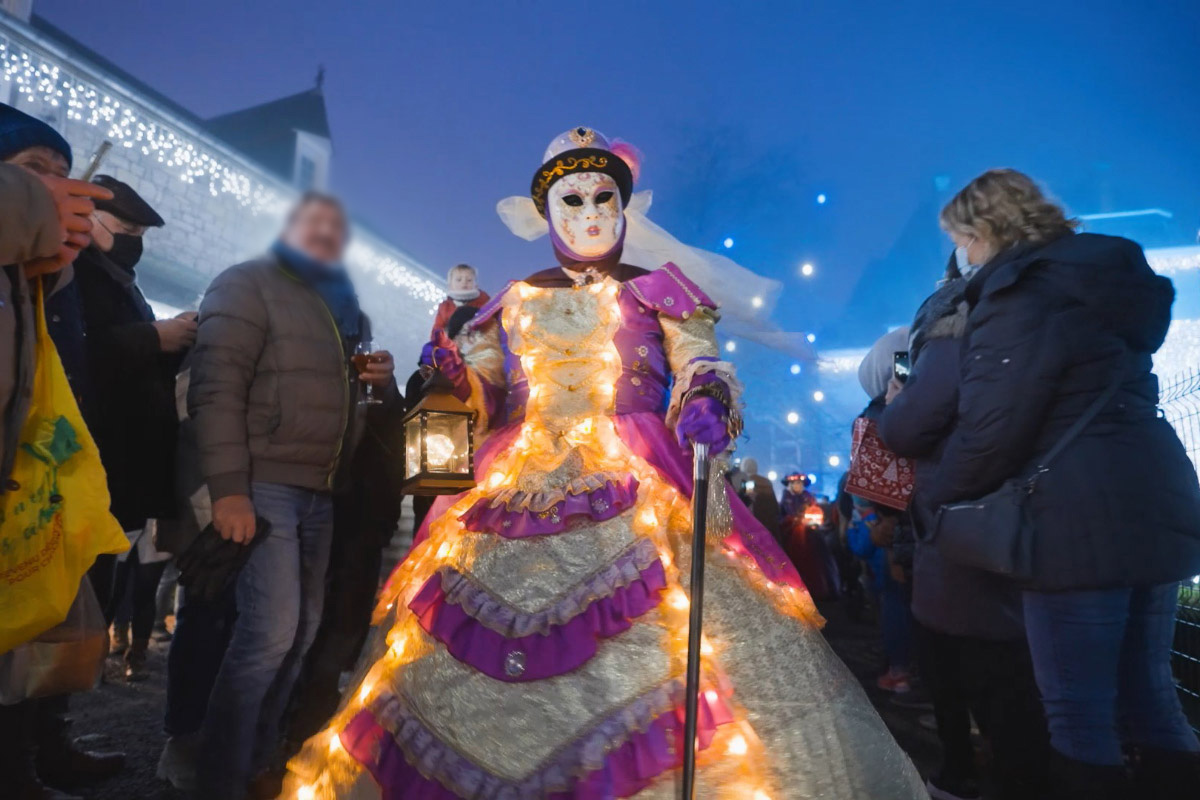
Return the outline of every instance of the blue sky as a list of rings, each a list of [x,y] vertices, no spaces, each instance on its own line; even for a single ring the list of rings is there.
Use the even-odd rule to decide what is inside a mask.
[[[335,147],[333,182],[358,215],[437,271],[462,260],[479,266],[488,289],[552,263],[547,242],[525,243],[508,234],[493,213],[498,198],[524,192],[546,144],[559,131],[581,123],[633,142],[647,154],[641,187],[655,189],[654,218],[690,243],[715,249],[727,235],[736,241],[731,255],[755,270],[784,280],[786,293],[775,316],[787,329],[820,331],[824,345],[867,342],[884,326],[905,321],[944,263],[935,214],[946,193],[988,166],[1014,166],[1040,177],[1077,212],[1158,206],[1175,212],[1181,236],[1194,236],[1200,219],[1200,2],[879,3],[875,2],[426,2],[301,0],[176,2],[37,0],[35,11],[202,116],[215,115],[305,89],[322,63]],[[807,259],[818,265],[815,279],[801,280],[796,267]]]

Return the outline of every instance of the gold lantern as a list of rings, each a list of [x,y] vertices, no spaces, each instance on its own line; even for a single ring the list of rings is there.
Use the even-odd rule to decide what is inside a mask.
[[[403,418],[405,442],[405,476],[402,493],[415,495],[432,495],[455,494],[474,488],[474,412],[452,394],[451,385],[439,374],[435,374],[425,386],[424,398]]]

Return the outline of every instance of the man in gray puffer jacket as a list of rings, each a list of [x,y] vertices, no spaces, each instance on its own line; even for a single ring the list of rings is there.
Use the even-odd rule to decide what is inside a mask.
[[[268,773],[276,750],[281,717],[300,666],[320,619],[333,524],[332,493],[343,465],[349,463],[364,408],[357,401],[362,382],[376,386],[391,399],[398,399],[391,355],[377,352],[362,375],[350,369],[350,357],[359,343],[369,339],[368,325],[341,261],[349,230],[341,204],[331,197],[310,192],[291,213],[281,237],[267,256],[231,267],[215,279],[201,304],[198,335],[192,363],[188,407],[194,422],[201,469],[211,495],[214,526],[223,538],[247,545],[255,537],[257,516],[271,523],[267,540],[257,543],[235,586],[237,617],[230,644],[211,694],[201,737],[198,777],[201,797],[242,798],[251,778]]]

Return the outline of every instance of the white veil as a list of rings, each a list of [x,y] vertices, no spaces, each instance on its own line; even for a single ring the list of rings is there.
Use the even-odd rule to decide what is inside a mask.
[[[626,230],[622,262],[652,270],[672,261],[721,307],[723,328],[726,332],[802,358],[813,358],[813,350],[801,334],[782,331],[769,319],[783,286],[779,282],[759,275],[722,255],[684,244],[649,219],[646,214],[652,202],[652,191],[642,191],[634,194],[625,210]],[[550,233],[547,221],[537,211],[532,200],[526,196],[513,196],[501,200],[496,207],[501,219],[514,234],[530,242]]]

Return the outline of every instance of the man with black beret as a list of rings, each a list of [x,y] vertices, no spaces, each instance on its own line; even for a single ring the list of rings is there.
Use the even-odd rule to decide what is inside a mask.
[[[144,679],[146,651],[155,616],[155,591],[167,561],[154,549],[151,521],[175,516],[174,494],[175,450],[178,427],[173,383],[183,357],[196,338],[195,312],[187,312],[171,319],[157,320],[138,285],[136,269],[143,252],[143,235],[150,229],[164,226],[164,220],[131,186],[108,175],[98,175],[93,182],[112,193],[111,199],[97,201],[93,221],[93,242],[77,259],[75,290],[64,292],[47,311],[52,333],[107,472],[113,512],[131,540],[131,552],[114,568],[113,556],[101,556],[92,572],[94,584],[109,586],[106,617],[111,622],[130,582],[133,606],[131,644],[126,639],[123,625],[117,638],[125,651],[126,679]]]

